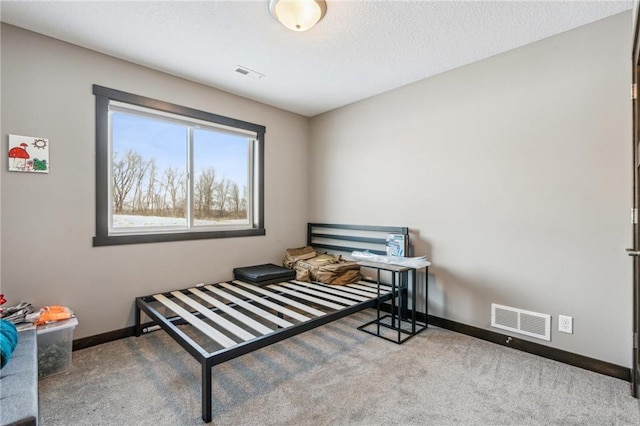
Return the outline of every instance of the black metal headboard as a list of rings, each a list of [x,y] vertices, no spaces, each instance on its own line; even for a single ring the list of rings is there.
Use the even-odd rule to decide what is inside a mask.
[[[386,240],[387,234],[403,234],[407,243],[406,251],[408,252],[409,232],[409,227],[379,226],[315,223],[308,223],[307,241],[307,245],[317,248],[344,252],[363,251],[368,251],[375,254],[386,255]]]

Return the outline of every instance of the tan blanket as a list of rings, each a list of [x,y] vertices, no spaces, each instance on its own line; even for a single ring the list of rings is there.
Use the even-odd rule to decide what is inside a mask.
[[[360,272],[360,267],[356,262],[344,260],[340,255],[336,256],[329,254],[319,254],[311,247],[307,246],[287,250],[283,261],[283,265],[288,268],[296,270],[296,279],[302,281],[315,281],[335,285],[342,285],[356,282],[361,279]]]

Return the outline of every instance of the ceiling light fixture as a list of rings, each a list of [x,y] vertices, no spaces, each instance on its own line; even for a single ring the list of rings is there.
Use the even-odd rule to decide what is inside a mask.
[[[286,27],[294,31],[305,31],[311,28],[324,17],[326,10],[326,4],[324,0],[270,0],[269,8],[272,15]]]

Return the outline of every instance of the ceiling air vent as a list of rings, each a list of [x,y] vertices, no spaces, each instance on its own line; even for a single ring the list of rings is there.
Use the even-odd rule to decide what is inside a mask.
[[[517,333],[550,341],[550,325],[551,319],[550,315],[538,313],[496,304],[491,304],[491,326],[511,331]]]
[[[265,75],[247,68],[242,66],[237,66],[238,67],[234,71],[238,73],[256,80],[259,80],[266,76]]]

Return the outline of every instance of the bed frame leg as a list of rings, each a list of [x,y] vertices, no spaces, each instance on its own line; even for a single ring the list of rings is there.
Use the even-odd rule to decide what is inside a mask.
[[[135,309],[135,335],[136,337],[140,337],[142,333],[141,328],[141,311],[136,300]]]
[[[210,423],[212,420],[212,368],[206,361],[201,363],[202,367],[202,418],[205,423]]]

